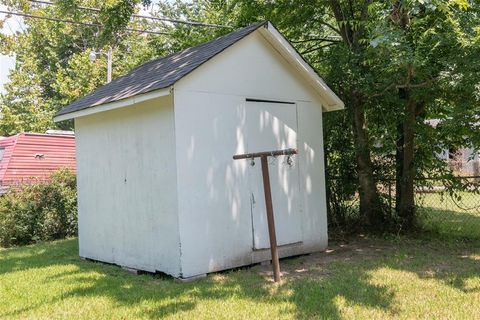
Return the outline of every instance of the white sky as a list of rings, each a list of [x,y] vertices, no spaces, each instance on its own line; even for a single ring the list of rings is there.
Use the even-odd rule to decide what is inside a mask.
[[[3,85],[8,79],[8,73],[10,69],[14,67],[15,63],[15,58],[10,56],[0,55],[0,93],[4,91]],[[23,25],[22,23],[22,19],[18,17],[11,17],[5,22],[4,26],[0,31],[5,34],[11,34],[16,31],[21,29]],[[6,10],[5,5],[0,5],[0,10]],[[0,19],[4,19],[6,14],[0,14]]]

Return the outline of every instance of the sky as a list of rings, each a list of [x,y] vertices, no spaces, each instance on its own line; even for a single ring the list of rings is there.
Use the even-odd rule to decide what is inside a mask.
[[[3,85],[8,79],[8,74],[10,69],[14,67],[15,63],[15,58],[10,56],[0,55],[0,93],[4,91]],[[5,23],[3,27],[0,32],[7,34],[11,34],[16,31],[21,29],[23,25],[22,23],[22,19],[18,17],[10,17]],[[6,14],[0,14],[0,19],[4,19]],[[6,10],[5,6],[0,5],[0,10]]]

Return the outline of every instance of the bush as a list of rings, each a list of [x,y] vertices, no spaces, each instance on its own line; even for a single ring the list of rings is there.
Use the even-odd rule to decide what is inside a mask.
[[[69,169],[61,169],[54,172],[47,181],[25,184],[17,188],[11,188],[7,193],[0,197],[0,246],[6,247],[18,245],[24,245],[42,241],[61,239],[77,234],[77,214],[76,177]]]

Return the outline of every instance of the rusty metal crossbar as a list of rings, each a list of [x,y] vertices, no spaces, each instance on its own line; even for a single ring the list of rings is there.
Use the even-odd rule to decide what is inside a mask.
[[[277,247],[276,235],[274,219],[274,215],[269,174],[268,161],[268,157],[274,157],[284,155],[293,155],[299,152],[295,149],[285,149],[279,150],[233,155],[233,160],[261,158],[262,171],[266,211],[269,235],[271,253],[273,269],[274,281],[276,282],[280,281],[280,269],[278,252]]]
[[[273,151],[260,152],[243,154],[238,155],[234,155],[233,158],[234,160],[245,159],[249,159],[267,156],[272,156],[274,157],[284,155],[291,155],[296,154],[298,153],[296,149],[294,149],[290,148],[290,149],[277,150]]]

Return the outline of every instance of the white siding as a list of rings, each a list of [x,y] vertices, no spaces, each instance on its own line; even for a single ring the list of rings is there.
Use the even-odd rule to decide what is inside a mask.
[[[84,257],[153,272],[158,270],[177,276],[180,272],[176,184],[176,167],[174,137],[173,104],[171,96],[140,103],[137,105],[78,118],[75,121],[77,147],[80,255]]]
[[[177,156],[178,205],[181,247],[182,276],[187,277],[268,259],[270,251],[252,252],[252,227],[249,186],[247,170],[248,161],[232,161],[232,155],[247,152],[246,107],[245,98],[258,98],[291,101],[298,105],[298,125],[297,144],[299,148],[300,186],[303,200],[299,213],[302,224],[302,244],[293,248],[282,248],[280,254],[284,256],[324,249],[327,244],[327,233],[322,133],[322,108],[318,97],[270,45],[265,46],[261,34],[253,34],[229,48],[175,84],[175,121]]]
[[[248,198],[248,186],[246,176],[246,163],[232,160],[233,154],[245,152],[243,125],[245,125],[244,102],[240,97],[183,92],[175,96],[175,124],[177,147],[178,208],[180,229],[182,274],[186,277],[213,271],[251,263],[252,237],[250,206]]]
[[[291,66],[286,64],[285,59],[258,33],[254,33],[241,40],[198,68],[175,84],[175,92],[188,91],[230,95],[242,97],[297,101],[301,100],[314,101],[321,105],[320,99],[309,84]]]
[[[254,102],[248,101],[246,105],[247,123],[246,129],[248,153],[291,148],[297,148],[297,104]],[[302,219],[300,204],[299,172],[298,161],[292,161],[292,166],[285,163],[287,157],[280,157],[276,159],[269,159],[269,173],[272,197],[272,201],[275,205],[274,211],[277,245],[289,245],[303,241],[301,225]],[[254,249],[269,249],[270,245],[264,195],[262,167],[258,158],[255,165],[248,165],[249,190],[251,194],[251,207],[253,224],[254,244]]]
[[[175,84],[173,95],[139,103],[132,106],[76,118],[80,256],[148,271],[160,271],[181,277],[188,277],[270,259],[270,250],[253,250],[251,198],[252,171],[248,161],[233,161],[232,155],[251,151],[248,144],[255,140],[255,134],[249,129],[246,98],[292,101],[296,113],[288,112],[288,128],[294,128],[299,154],[296,158],[299,178],[294,179],[297,190],[295,209],[299,220],[297,243],[280,248],[280,257],[325,249],[327,242],[327,231],[322,133],[322,108],[320,100],[314,91],[263,38],[260,33],[254,33],[221,53]],[[269,109],[267,113],[275,115],[276,110]]]
[[[299,141],[298,144],[300,176],[300,188],[304,198],[303,204],[304,218],[303,224],[304,240],[304,245],[308,247],[308,250],[317,250],[326,248],[328,240],[327,231],[327,215],[325,178],[323,139],[322,112],[318,106],[310,102],[298,102]]]

